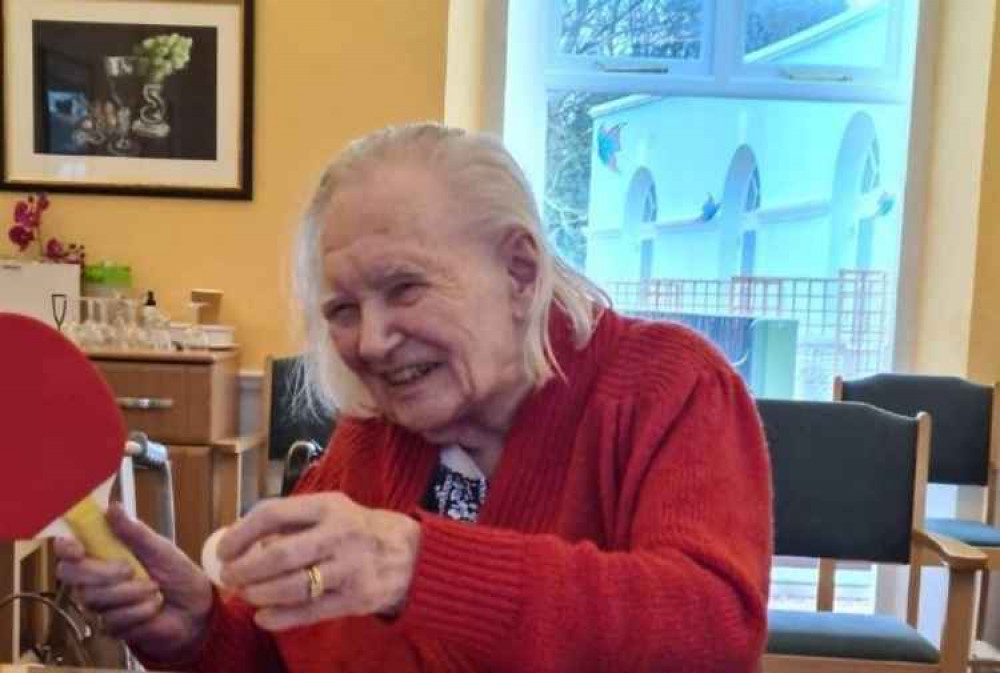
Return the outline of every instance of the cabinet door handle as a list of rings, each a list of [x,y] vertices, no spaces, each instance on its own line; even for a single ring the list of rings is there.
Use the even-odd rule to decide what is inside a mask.
[[[132,410],[159,410],[172,408],[175,401],[171,398],[126,397],[117,397],[116,402],[120,408]]]

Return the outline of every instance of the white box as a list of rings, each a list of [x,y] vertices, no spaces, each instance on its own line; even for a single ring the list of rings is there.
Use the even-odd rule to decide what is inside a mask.
[[[80,264],[48,263],[0,259],[0,312],[11,312],[31,316],[55,327],[56,323],[53,314],[53,294],[65,294],[67,298],[66,321],[76,320],[79,312],[80,282]]]

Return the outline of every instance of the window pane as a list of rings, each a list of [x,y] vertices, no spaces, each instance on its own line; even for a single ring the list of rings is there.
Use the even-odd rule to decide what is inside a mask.
[[[699,59],[702,50],[703,0],[559,0],[561,15],[559,47],[562,54],[613,57],[687,59]]]
[[[833,375],[853,377],[890,369],[901,218],[900,207],[905,178],[908,105],[677,96],[662,98],[559,91],[550,95],[545,204],[546,226],[559,253],[607,290],[619,310],[646,318],[680,321],[713,339],[759,396],[829,399]]]
[[[890,11],[888,0],[748,0],[744,50],[746,62],[785,65],[801,65],[879,68],[885,64]]]
[[[549,95],[548,102],[547,146],[544,197],[542,205],[542,213],[552,241],[563,258],[576,268],[582,269],[585,263],[586,243],[583,231],[587,223],[590,195],[591,147],[593,140],[593,124],[588,110],[595,105],[614,99],[616,95],[585,92],[560,92]],[[604,155],[611,158],[616,151],[620,129],[603,128],[600,141]]]

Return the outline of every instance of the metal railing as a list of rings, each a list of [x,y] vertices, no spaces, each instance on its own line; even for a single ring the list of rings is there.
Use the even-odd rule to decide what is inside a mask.
[[[648,317],[658,314],[683,313],[790,319],[798,322],[798,364],[801,393],[807,397],[824,397],[808,390],[820,386],[826,389],[833,375],[858,376],[883,370],[889,367],[892,295],[888,275],[883,271],[841,270],[835,278],[795,277],[735,277],[717,280],[660,278],[643,281],[622,281],[607,283],[605,287],[617,308],[627,313],[639,313]]]

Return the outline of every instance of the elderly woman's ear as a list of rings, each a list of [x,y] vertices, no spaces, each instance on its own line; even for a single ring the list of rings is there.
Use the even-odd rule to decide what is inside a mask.
[[[500,255],[510,280],[510,288],[512,304],[517,318],[525,318],[534,297],[539,268],[538,249],[533,236],[522,227],[512,227],[503,238],[500,245]]]

